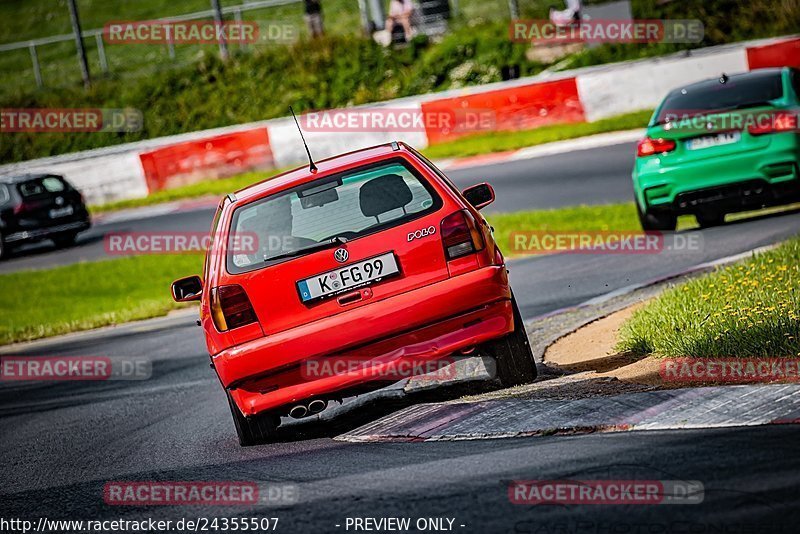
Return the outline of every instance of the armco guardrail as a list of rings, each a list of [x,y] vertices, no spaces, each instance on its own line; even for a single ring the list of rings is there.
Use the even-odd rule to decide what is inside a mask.
[[[527,78],[378,103],[353,109],[405,110],[412,113],[457,112],[467,108],[492,110],[496,129],[522,129],[557,123],[593,121],[622,113],[655,107],[671,88],[720,74],[743,72],[749,69],[788,65],[800,67],[800,36],[792,36],[706,48],[668,56],[540,75]],[[280,168],[302,163],[306,157],[292,119],[283,118],[184,134],[1,166],[0,173],[51,172],[63,174],[82,191],[89,202],[94,204],[145,196],[153,191],[202,179],[224,176],[251,169]],[[321,159],[339,153],[394,140],[403,141],[420,148],[464,134],[426,123],[425,129],[402,131],[307,131],[307,138],[315,158]]]

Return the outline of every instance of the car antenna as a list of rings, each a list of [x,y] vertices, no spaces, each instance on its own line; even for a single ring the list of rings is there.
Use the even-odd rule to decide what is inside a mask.
[[[311,173],[316,173],[318,169],[314,162],[308,146],[305,139],[301,128],[291,105],[289,108],[292,115],[299,131],[309,160],[309,169]]]

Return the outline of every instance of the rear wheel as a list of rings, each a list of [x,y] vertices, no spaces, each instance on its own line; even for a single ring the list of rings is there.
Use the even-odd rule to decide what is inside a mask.
[[[274,435],[279,423],[279,418],[270,414],[266,414],[247,417],[243,415],[236,404],[233,400],[230,392],[226,391],[227,398],[232,415],[239,440],[240,446],[249,446],[269,441]]]
[[[637,212],[639,220],[644,231],[675,231],[677,224],[677,216],[673,213],[667,210],[652,212],[643,212],[637,203]]]
[[[66,232],[57,234],[51,237],[51,239],[57,248],[66,248],[74,245],[77,237],[77,233],[71,232]]]
[[[489,343],[486,347],[487,351],[495,358],[498,377],[503,385],[508,387],[531,382],[537,377],[537,370],[533,355],[522,318],[516,302],[512,295],[512,303],[514,314],[514,331],[500,339]]]
[[[8,254],[9,251],[7,245],[5,244],[3,236],[0,233],[0,260],[2,260],[6,258]]]
[[[716,211],[706,210],[707,211],[700,212],[696,214],[696,218],[698,223],[701,228],[707,228],[724,224],[725,213]]]

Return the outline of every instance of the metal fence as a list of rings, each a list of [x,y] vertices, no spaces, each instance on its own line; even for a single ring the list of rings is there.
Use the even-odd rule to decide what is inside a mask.
[[[24,67],[24,60],[18,56],[13,68],[4,70],[16,70],[18,74],[31,73],[37,87],[58,85],[70,76],[62,69],[55,69],[52,76],[44,76],[43,65],[57,60],[63,63],[66,49],[64,43],[75,43],[75,36],[71,33],[4,44],[0,44],[0,54],[28,52],[30,62],[28,68]],[[421,32],[431,35],[446,31],[449,17],[459,15],[460,0],[450,0],[447,9],[442,10],[442,4],[448,5],[447,0],[415,0],[418,10],[417,23]],[[246,12],[297,4],[302,4],[302,0],[246,0],[244,4],[220,8],[225,19],[241,23]],[[362,29],[371,28],[381,28],[384,23],[385,0],[352,0],[354,10],[358,9]],[[99,67],[102,73],[107,74],[114,70],[104,38],[104,28],[82,30],[81,35],[84,42],[93,43],[97,61],[91,61]],[[179,15],[161,17],[155,20],[165,23],[213,19],[215,14],[213,9]],[[173,63],[178,61],[175,43],[166,42],[166,51],[169,58]],[[135,70],[135,59],[126,58],[124,67],[120,66],[119,70]],[[474,0],[478,2],[496,1],[499,6],[509,6],[509,0]],[[43,57],[44,47],[56,45],[47,50],[51,60]],[[244,43],[241,48],[246,49]]]
[[[41,66],[39,58],[38,47],[59,43],[74,41],[75,37],[73,34],[63,34],[43,38],[4,44],[0,44],[0,53],[17,50],[28,49],[30,56],[33,73],[37,86],[43,87],[43,80]],[[259,0],[240,5],[221,8],[223,15],[231,16],[235,22],[242,23],[242,13],[249,11],[298,3],[303,0]],[[109,72],[109,63],[103,39],[103,28],[82,31],[81,35],[84,40],[94,40],[96,45],[100,65],[103,72]],[[155,19],[161,22],[181,22],[213,18],[215,14],[213,9],[174,16]],[[167,45],[169,57],[175,59],[175,46],[170,41]]]

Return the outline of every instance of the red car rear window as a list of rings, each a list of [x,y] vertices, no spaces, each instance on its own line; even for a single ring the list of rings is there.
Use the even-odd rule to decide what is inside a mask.
[[[231,228],[227,266],[229,272],[236,274],[250,271],[287,259],[286,254],[296,253],[337,238],[351,240],[419,217],[440,208],[443,202],[430,185],[409,163],[399,157],[332,176],[326,176],[297,188],[277,194],[239,208],[234,213]],[[258,252],[236,250],[235,244],[244,236],[255,237]]]

